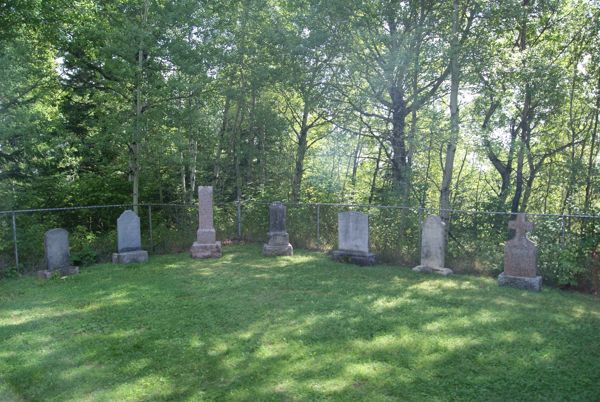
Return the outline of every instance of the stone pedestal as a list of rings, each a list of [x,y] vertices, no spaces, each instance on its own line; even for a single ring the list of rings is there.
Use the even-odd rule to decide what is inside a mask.
[[[289,241],[289,236],[287,232],[268,232],[269,239],[268,243],[263,245],[263,256],[293,256],[293,248]]]
[[[508,275],[503,272],[498,277],[498,282],[499,286],[506,287],[511,287],[525,290],[540,291],[542,286],[542,276],[528,277],[524,277],[512,276]]]
[[[424,273],[433,273],[445,276],[453,274],[453,270],[445,267],[445,224],[439,216],[428,216],[423,224],[421,242],[421,264],[413,268],[413,271]]]
[[[331,256],[334,261],[350,263],[361,266],[372,266],[376,264],[376,256],[371,253],[365,253],[349,250],[335,250],[331,252]]]
[[[210,244],[205,244],[194,242],[190,250],[191,257],[199,259],[208,258],[218,258],[222,256],[222,249],[220,240]]]
[[[222,256],[222,251],[221,242],[216,241],[216,233],[213,224],[213,190],[212,186],[198,186],[199,220],[199,228],[197,231],[197,238],[190,250],[191,257],[199,259],[206,258],[217,258]]]
[[[61,277],[70,275],[79,274],[79,267],[73,266],[69,266],[53,270],[45,270],[37,271],[37,277],[41,279],[50,279],[53,275],[57,274]]]
[[[416,272],[427,273],[431,273],[438,274],[444,276],[452,275],[454,270],[447,268],[432,267],[428,266],[421,265],[414,267],[412,270]]]
[[[120,264],[139,263],[148,261],[148,252],[144,250],[136,250],[138,251],[133,251],[118,253],[112,253],[112,263],[116,264]]]

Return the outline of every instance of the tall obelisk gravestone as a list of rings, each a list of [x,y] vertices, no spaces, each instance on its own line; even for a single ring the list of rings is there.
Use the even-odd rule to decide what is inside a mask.
[[[289,241],[289,236],[286,229],[286,207],[280,202],[273,202],[269,208],[269,215],[270,225],[268,235],[269,238],[268,243],[263,245],[263,255],[268,256],[289,256],[293,255],[293,248]]]
[[[190,251],[192,258],[217,258],[222,256],[221,242],[216,241],[216,235],[213,223],[213,190],[212,186],[198,186],[198,193],[199,215],[199,228],[197,231],[197,240],[193,244]]]
[[[526,220],[526,214],[520,212],[514,221],[509,221],[509,228],[513,229],[517,232],[514,237],[506,243],[504,255],[504,272],[498,276],[498,282],[500,286],[508,286],[528,290],[541,291],[542,277],[537,275],[537,248],[535,244],[527,238],[526,234],[533,229],[534,224]]]

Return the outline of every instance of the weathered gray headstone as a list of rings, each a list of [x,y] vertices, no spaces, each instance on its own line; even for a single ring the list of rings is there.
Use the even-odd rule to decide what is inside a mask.
[[[268,256],[276,256],[285,255],[289,256],[293,255],[293,248],[289,241],[289,236],[286,229],[286,206],[280,202],[273,202],[269,207],[269,223],[270,221],[268,236],[269,238],[268,243],[263,245],[263,255]]]
[[[423,225],[421,243],[421,260],[420,265],[413,268],[413,271],[419,272],[434,273],[440,274],[446,276],[454,272],[450,269],[444,267],[445,257],[445,224],[439,216],[428,216]]]
[[[216,233],[213,224],[213,190],[212,186],[198,186],[199,218],[199,228],[197,232],[197,240],[193,244],[190,251],[192,258],[216,258],[222,256],[221,242],[216,241]]]
[[[144,262],[148,260],[148,255],[147,251],[141,249],[141,240],[140,219],[134,211],[130,210],[125,210],[120,216],[117,221],[117,253],[113,253],[112,258],[113,263],[124,264],[138,262]]]
[[[78,273],[79,271],[78,267],[71,266],[70,259],[70,250],[68,234],[67,230],[59,228],[49,230],[45,233],[44,238],[45,259],[47,265],[47,269],[42,271],[38,271],[38,276],[45,279],[49,278],[55,273],[62,275],[69,275]]]
[[[337,261],[346,261],[360,265],[375,265],[375,255],[369,252],[369,236],[368,215],[358,212],[342,212],[338,214],[338,249],[332,252],[333,259]]]
[[[509,228],[515,230],[515,236],[505,244],[504,259],[504,272],[499,275],[498,282],[500,286],[508,286],[528,290],[532,290],[537,291],[541,290],[542,281],[542,277],[537,275],[537,248],[535,244],[527,238],[527,232],[531,231],[534,227],[533,223],[528,222],[524,213],[519,213],[514,221],[509,221]]]

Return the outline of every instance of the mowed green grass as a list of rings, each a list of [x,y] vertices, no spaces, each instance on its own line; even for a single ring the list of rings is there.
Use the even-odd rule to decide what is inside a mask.
[[[493,279],[459,276],[447,278],[430,276],[391,266],[361,267],[331,262],[323,254],[299,251],[293,257],[263,258],[258,246],[228,246],[220,260],[191,260],[187,254],[153,257],[149,263],[130,266],[99,265],[83,269],[80,275],[43,282],[30,277],[0,282],[0,400],[120,400],[267,400],[284,401],[307,400],[458,400],[497,401],[600,400],[600,300],[590,296],[549,289],[537,294],[498,287]]]

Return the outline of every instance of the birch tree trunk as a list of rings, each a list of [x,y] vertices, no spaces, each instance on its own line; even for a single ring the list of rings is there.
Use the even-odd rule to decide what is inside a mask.
[[[448,140],[446,151],[446,155],[440,192],[440,215],[442,219],[446,224],[446,231],[448,228],[448,224],[451,206],[450,203],[452,178],[456,148],[459,136],[459,123],[458,94],[460,78],[460,69],[458,59],[458,0],[453,0],[452,31],[450,63],[451,86],[450,89],[450,107],[451,123],[450,136]]]

